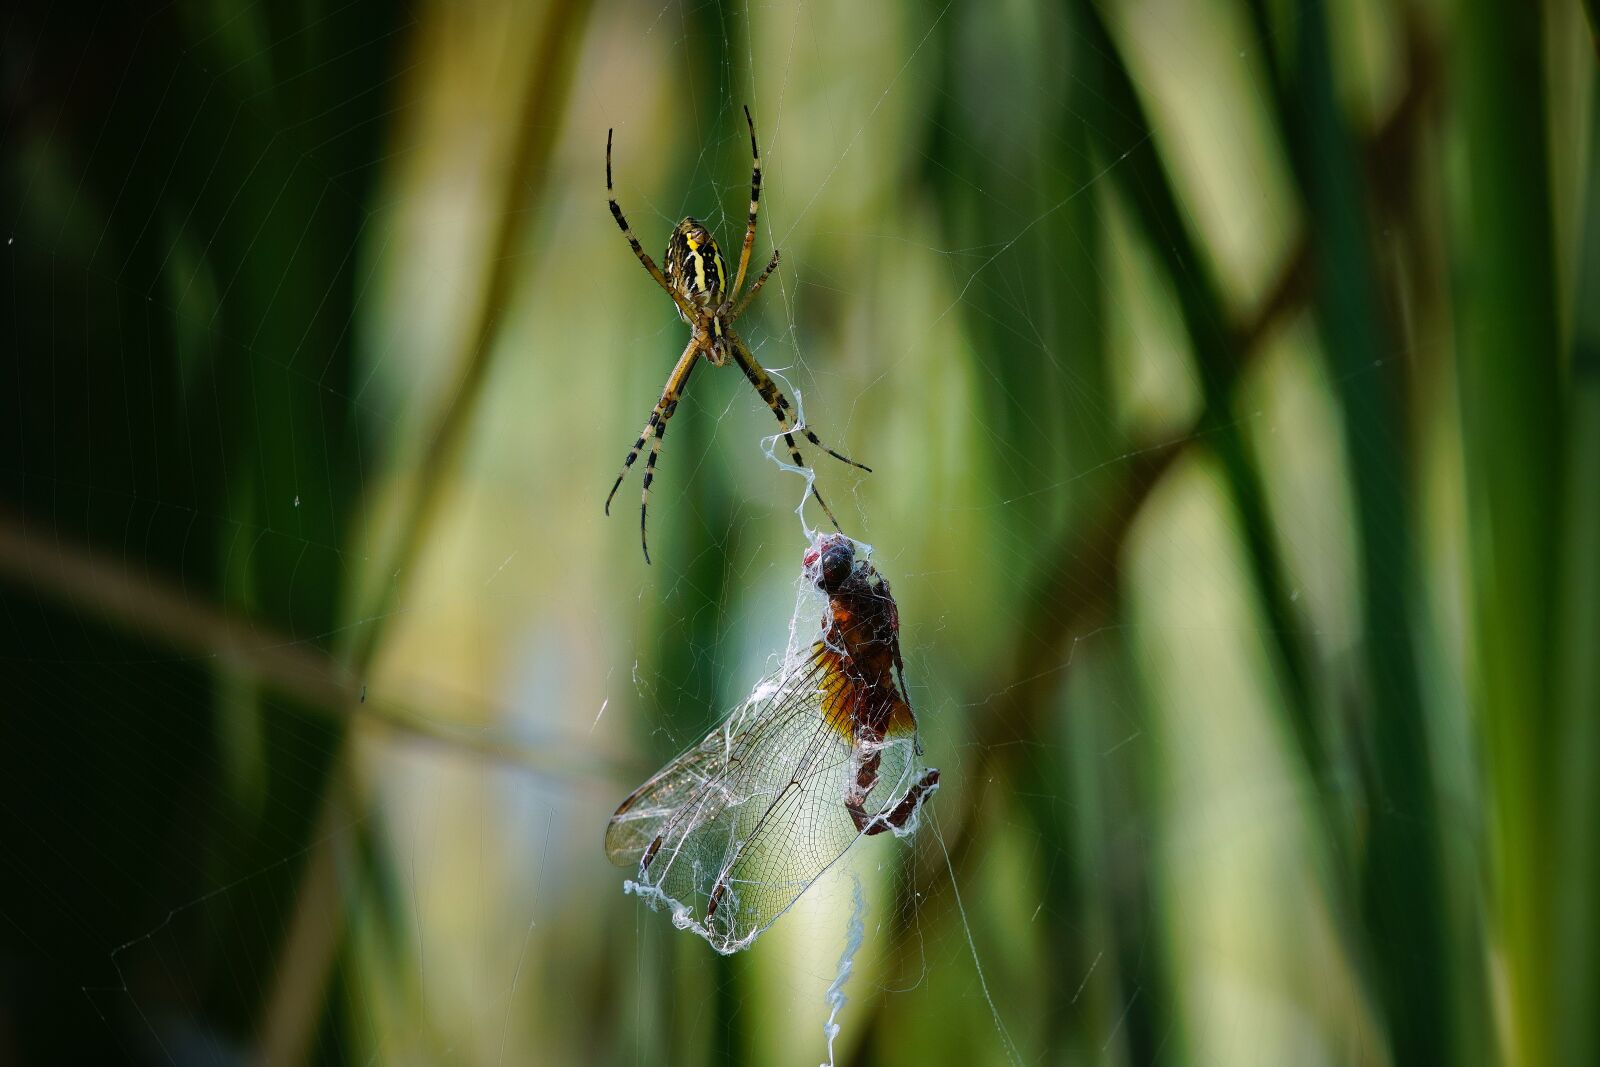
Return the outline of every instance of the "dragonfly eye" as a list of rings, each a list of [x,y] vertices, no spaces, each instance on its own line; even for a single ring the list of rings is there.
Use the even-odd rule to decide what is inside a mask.
[[[853,554],[848,547],[832,549],[824,553],[822,564],[822,574],[824,586],[831,592],[840,587],[852,572]]]
[[[854,563],[854,545],[846,536],[831,534],[822,538],[808,550],[803,558],[803,565],[807,574],[821,590],[832,594],[838,591],[851,574]]]

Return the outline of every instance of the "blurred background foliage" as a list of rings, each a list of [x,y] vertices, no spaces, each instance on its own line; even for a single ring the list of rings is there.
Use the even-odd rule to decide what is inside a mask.
[[[835,1051],[842,1063],[1562,1064],[1600,1061],[1600,401],[1600,126],[1590,5],[1479,0],[1003,0],[999,4],[259,3],[85,4],[67,0],[10,11],[4,24],[6,282],[0,471],[0,819],[0,1062],[817,1063],[856,875],[869,903]],[[945,783],[917,840],[859,846],[748,953],[724,960],[624,894],[599,845],[606,817],[629,788],[739,700],[786,642],[804,533],[793,515],[804,485],[762,454],[769,413],[732,372],[701,371],[672,425],[653,507],[654,567],[639,560],[628,485],[610,522],[600,500],[682,343],[683,329],[615,233],[602,197],[603,136],[615,126],[619,197],[652,252],[680,214],[706,216],[735,247],[747,193],[746,101],[762,135],[767,184],[756,263],[778,244],[785,262],[746,323],[760,359],[785,373],[822,435],[878,472],[818,467],[842,520],[894,584],[925,746]]]

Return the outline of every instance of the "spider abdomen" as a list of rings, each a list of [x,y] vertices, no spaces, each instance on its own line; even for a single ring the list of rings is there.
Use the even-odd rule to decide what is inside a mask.
[[[665,274],[670,285],[689,302],[700,307],[714,307],[722,303],[729,281],[725,263],[715,240],[708,229],[696,219],[689,217],[681,221],[670,236],[665,255]]]

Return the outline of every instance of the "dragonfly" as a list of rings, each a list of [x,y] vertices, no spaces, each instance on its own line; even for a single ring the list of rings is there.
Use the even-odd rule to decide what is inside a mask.
[[[904,680],[898,610],[888,583],[843,534],[824,534],[802,556],[803,582],[824,594],[827,602],[817,638],[755,687],[750,697],[698,743],[677,756],[624,800],[608,823],[604,848],[612,863],[637,872],[624,889],[670,912],[675,926],[696,932],[724,955],[746,948],[860,837],[914,832],[923,803],[939,788],[939,770],[924,768],[915,717]]]

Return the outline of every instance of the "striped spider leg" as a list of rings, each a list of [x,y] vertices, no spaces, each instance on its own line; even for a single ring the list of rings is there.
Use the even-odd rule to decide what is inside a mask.
[[[651,439],[651,447],[642,481],[641,524],[641,540],[646,564],[650,562],[645,531],[645,522],[650,490],[668,421],[676,409],[679,400],[702,350],[701,340],[697,337],[691,339],[670,375],[662,394],[635,443],[630,450],[607,498],[605,511],[609,515],[609,506],[627,471],[635,461],[643,448],[647,438]]]
[[[607,133],[606,176],[610,212],[642,266],[673,301],[679,317],[692,328],[690,338],[640,436],[628,454],[605,502],[607,515],[614,495],[648,440],[650,445],[641,494],[641,545],[647,564],[649,560],[646,525],[649,494],[667,423],[680,400],[696,360],[703,355],[716,367],[733,359],[774,414],[795,467],[807,467],[793,436],[797,432],[834,458],[865,471],[872,470],[825,445],[810,428],[793,420],[794,408],[732,328],[778,266],[780,257],[775,249],[766,267],[746,291],[744,287],[756,232],[762,176],[754,123],[746,106],[745,111],[753,159],[749,213],[737,269],[730,285],[727,267],[715,239],[707,227],[693,216],[682,219],[671,233],[661,267],[645,252],[616,199],[612,174],[612,131]],[[809,490],[837,530],[839,523],[812,479]]]

